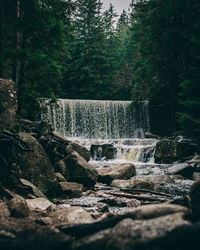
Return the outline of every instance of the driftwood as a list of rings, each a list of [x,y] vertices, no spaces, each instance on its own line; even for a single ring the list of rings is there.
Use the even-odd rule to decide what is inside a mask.
[[[120,188],[120,191],[128,192],[133,193],[149,193],[157,195],[164,196],[168,197],[173,198],[173,195],[162,192],[159,192],[147,189],[138,189],[124,188]]]
[[[134,195],[132,194],[120,193],[109,191],[111,192],[106,192],[106,194],[109,194],[115,196],[129,198],[134,198],[139,200],[152,201],[167,201],[166,199],[162,198],[155,197],[149,196]]]

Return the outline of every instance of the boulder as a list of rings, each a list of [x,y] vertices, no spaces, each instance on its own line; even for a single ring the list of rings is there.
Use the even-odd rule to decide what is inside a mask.
[[[154,154],[155,162],[156,163],[168,163],[166,164],[172,163],[178,160],[184,161],[188,159],[187,158],[192,156],[199,151],[198,145],[192,142],[191,140],[182,138],[183,137],[178,137],[174,140],[168,139],[163,139],[159,141],[156,145],[155,156]]]
[[[178,164],[175,164],[168,168],[168,173],[171,174],[178,174],[182,175],[187,178],[191,178],[193,176],[194,168],[195,167],[193,167],[187,163],[182,163]]]
[[[29,214],[29,209],[26,201],[23,197],[19,196],[17,196],[15,197],[9,201],[7,203],[9,209],[11,213],[14,217],[27,217]]]
[[[50,135],[48,134],[53,131],[52,130],[50,123],[42,121],[32,121],[24,119],[17,119],[17,123],[19,126],[20,132],[24,132],[29,133],[38,139],[42,136],[45,136]]]
[[[125,180],[114,180],[111,184],[111,186],[122,188],[127,188],[142,189],[159,190],[161,184],[174,183],[174,181],[170,176],[164,175],[156,175],[154,176],[145,176],[139,177],[129,180],[123,181]]]
[[[76,182],[82,184],[87,187],[91,187],[94,186],[97,180],[98,176],[97,170],[91,165],[82,157],[76,152],[72,152],[69,156],[66,157],[62,160],[56,163],[56,167],[63,175],[66,179],[67,181],[72,182]]]
[[[119,250],[123,249],[130,250],[134,249],[138,250],[155,249],[170,249],[168,248],[161,248],[155,243],[161,243],[156,241],[160,239],[161,241],[165,237],[167,238],[171,233],[175,229],[185,226],[189,226],[192,224],[183,218],[184,214],[182,213],[175,213],[173,214],[167,215],[151,219],[143,220],[135,220],[128,218],[121,220],[117,225],[112,228],[106,229],[80,239],[81,240],[75,240],[72,245],[72,249],[86,249],[90,250],[94,249],[99,250],[103,249],[107,250],[112,249]],[[174,244],[174,239],[172,236],[172,240],[171,244]],[[175,249],[182,249],[180,248],[172,248]]]
[[[195,220],[199,220],[200,218],[200,177],[199,179],[195,181],[193,185],[191,187],[190,192],[191,204],[193,219]]]
[[[26,186],[31,188],[32,192],[32,193],[35,197],[33,198],[37,197],[40,198],[42,197],[47,199],[47,198],[37,187],[27,180],[21,178],[20,180],[22,184]]]
[[[76,196],[80,196],[84,189],[82,184],[80,184],[73,182],[59,182],[59,195],[66,195],[76,197]]]
[[[16,85],[12,80],[4,79],[0,78],[0,127],[9,128],[14,128],[15,124],[16,113],[18,105],[17,104],[17,92]]]
[[[112,182],[113,180],[118,179],[128,179],[136,174],[135,166],[133,164],[129,163],[126,163],[116,166],[107,167],[98,169],[98,173],[99,177],[98,176],[98,181],[102,183],[106,183],[108,184]]]
[[[66,182],[66,180],[64,176],[60,173],[56,173],[56,175],[58,182]]]
[[[10,216],[10,212],[6,203],[2,201],[0,201],[0,217],[9,217]]]
[[[51,206],[54,206],[54,204],[47,199],[43,198],[36,198],[34,199],[26,199],[27,204],[29,209],[32,210],[36,210],[38,209],[44,211]]]
[[[69,144],[66,148],[66,150],[70,153],[74,152],[74,151],[76,152],[88,162],[90,159],[90,153],[87,149],[76,143],[73,143],[73,142]]]
[[[54,212],[51,212],[48,217],[43,219],[44,222],[46,222],[46,224],[53,224],[53,225],[62,223],[66,225],[67,224],[73,225],[76,224],[80,224],[91,223],[95,221],[92,217],[86,210],[81,207],[68,207],[70,208],[66,208],[58,210]]]
[[[18,164],[20,168],[20,172],[21,178],[27,179],[28,180],[40,189],[44,194],[48,194],[52,193],[57,186],[57,181],[56,177],[55,172],[48,158],[48,157],[42,147],[35,138],[30,135],[31,134],[23,133],[19,133],[20,140],[25,144],[26,144],[29,149],[30,150],[17,150],[16,155],[16,159]]]
[[[135,248],[133,247],[139,243],[143,243],[165,236],[174,229],[181,226],[190,224],[189,222],[183,219],[183,213],[176,213],[175,214],[169,215],[147,220],[138,220],[124,219],[113,228],[110,232],[110,236],[106,245],[106,249],[123,249],[130,250]]]
[[[134,216],[134,218],[139,220],[146,219],[150,219],[158,217],[163,216],[170,214],[181,212],[186,214],[189,212],[188,208],[178,205],[176,205],[164,203],[165,204],[158,204],[144,205],[136,208],[132,213]]]
[[[114,145],[110,144],[104,144],[100,145],[91,145],[90,151],[92,158],[96,159],[97,160],[105,157],[107,159],[114,159],[115,157],[116,152],[117,154],[117,149],[112,146]]]

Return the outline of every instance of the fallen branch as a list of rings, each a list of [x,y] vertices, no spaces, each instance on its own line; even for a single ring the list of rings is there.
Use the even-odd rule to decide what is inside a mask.
[[[161,192],[159,192],[147,189],[138,189],[124,188],[120,188],[120,191],[130,192],[133,193],[131,192],[138,193],[149,193],[157,195],[164,196],[172,198],[174,197],[170,194],[165,193]]]
[[[167,200],[163,198],[159,198],[148,196],[143,196],[130,194],[122,193],[112,192],[112,191],[110,192],[106,192],[106,194],[109,194],[115,196],[129,198],[134,198],[139,200],[154,201],[167,201]]]

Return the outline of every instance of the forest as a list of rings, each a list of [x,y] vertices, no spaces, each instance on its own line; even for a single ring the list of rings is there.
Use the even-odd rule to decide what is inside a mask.
[[[0,78],[12,78],[17,85],[19,102],[18,111],[19,116],[34,119],[34,111],[38,108],[37,99],[41,97],[48,97],[55,101],[58,98],[81,99],[114,100],[132,100],[134,105],[143,100],[149,100],[153,132],[163,135],[171,135],[180,133],[194,137],[200,137],[200,49],[200,0],[130,0],[129,12],[124,11],[118,17],[113,4],[105,10],[101,1],[97,0],[0,0]]]

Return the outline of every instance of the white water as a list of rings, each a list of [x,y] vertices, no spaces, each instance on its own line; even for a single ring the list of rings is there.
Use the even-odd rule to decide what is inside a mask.
[[[131,101],[109,101],[87,100],[78,100],[58,99],[56,103],[52,104],[49,99],[41,99],[40,102],[42,109],[41,116],[42,120],[49,121],[52,125],[54,130],[67,137],[95,139],[109,139],[132,138],[144,138],[144,133],[150,131],[149,122],[148,102],[141,102],[137,109],[130,108]]]
[[[51,103],[49,99],[41,99],[40,104],[42,108],[41,116],[42,120],[49,121],[52,125],[54,130],[71,140],[75,141],[90,150],[91,145],[95,145],[96,148],[92,154],[93,158],[92,160],[94,165],[98,165],[105,161],[110,164],[115,164],[128,161],[133,162],[153,163],[154,161],[153,157],[155,146],[158,140],[152,139],[144,139],[144,133],[150,131],[149,121],[148,102],[141,102],[137,110],[131,109],[129,107],[131,103],[130,101],[108,101],[86,100],[78,100],[58,99],[56,104]],[[107,144],[112,145],[114,151],[112,160],[109,160],[101,154],[102,146]]]

